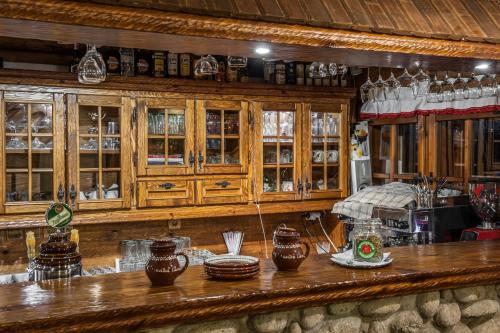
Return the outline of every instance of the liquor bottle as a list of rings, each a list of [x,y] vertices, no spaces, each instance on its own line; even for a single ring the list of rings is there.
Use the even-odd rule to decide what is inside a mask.
[[[121,74],[120,65],[120,54],[118,49],[114,48],[108,48],[107,52],[105,54],[105,61],[107,69],[107,75],[119,75]]]
[[[236,68],[228,66],[230,65],[228,64],[227,63],[226,70],[226,81],[229,82],[237,82],[238,80],[238,72]],[[226,60],[227,62],[227,59]]]
[[[124,76],[135,76],[135,67],[134,54],[134,50],[130,48],[120,48],[120,59],[121,75]]]
[[[171,53],[169,52],[167,56],[167,68],[168,76],[171,77],[175,77],[179,76],[179,58],[177,53]]]
[[[339,75],[337,74],[336,76],[332,77],[332,86],[335,87],[339,86]]]
[[[192,55],[192,61],[191,59],[192,65],[191,64],[192,70],[192,78],[198,80],[207,80],[207,75],[198,75],[196,72],[196,63],[200,60],[201,56]]]
[[[305,66],[305,77],[306,85],[308,86],[312,86],[313,84],[313,80],[311,76],[310,75],[310,64],[309,64]]]
[[[323,78],[322,81],[322,86],[331,86],[331,83],[330,76],[327,76]]]
[[[73,49],[73,55],[72,60],[69,67],[70,72],[75,73],[77,73],[78,69],[78,65],[80,61],[80,58],[78,48],[78,44],[75,43]]]
[[[216,75],[215,76],[215,80],[218,82],[224,82],[225,80],[226,72],[226,68],[225,64],[223,60],[219,60],[218,67],[218,71]]]
[[[166,65],[165,53],[161,51],[155,51],[152,56],[152,61],[153,65],[152,76],[157,77],[165,77],[166,73],[166,68],[165,63]]]
[[[246,67],[244,68],[240,68],[238,72],[239,80],[240,82],[244,83],[248,83],[249,79],[248,73],[248,69]]]
[[[184,78],[188,78],[191,77],[191,65],[192,67],[191,60],[191,54],[187,53],[183,53],[179,55],[180,72],[180,76]]]
[[[322,86],[322,78],[314,78],[314,86]]]
[[[136,57],[135,58],[136,62],[136,66],[135,71],[136,71],[136,75],[140,76],[151,75],[151,55],[149,51],[145,50],[138,49],[136,53]]]
[[[286,66],[284,62],[280,61],[279,60],[276,64],[275,69],[275,83],[279,85],[283,85],[286,84]]]
[[[349,74],[349,69],[347,69],[347,72],[341,75],[340,80],[340,86],[342,87],[346,87],[348,86],[348,82],[350,73]]]
[[[264,82],[267,83],[274,83],[275,77],[275,63],[271,61],[265,61],[264,64]]]
[[[305,84],[304,67],[304,63],[302,63],[298,62],[300,63],[296,63],[296,84],[299,85],[303,85]]]
[[[294,62],[287,62],[285,63],[286,69],[286,84],[293,85],[297,84],[296,83],[296,79],[295,64]]]

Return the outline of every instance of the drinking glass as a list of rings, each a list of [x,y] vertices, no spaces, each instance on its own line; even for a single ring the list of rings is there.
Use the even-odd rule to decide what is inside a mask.
[[[218,63],[216,59],[212,56],[210,55],[205,55],[207,56],[203,56],[195,63],[194,70],[196,76],[210,75],[217,74],[218,70]]]
[[[329,75],[333,77],[337,75],[338,70],[337,65],[336,63],[330,63],[328,66],[328,71]]]
[[[344,76],[348,73],[348,69],[349,69],[347,65],[343,64],[338,68],[338,75],[339,73],[342,77]]]
[[[403,72],[400,76],[397,77],[397,80],[400,84],[400,91],[399,98],[402,99],[410,99],[414,97],[413,94],[413,87],[414,83],[412,79],[412,77],[408,72],[406,68],[405,68]]]
[[[462,78],[460,73],[459,72],[456,79],[453,83],[453,88],[455,96],[455,100],[464,100],[462,99],[468,98],[468,91],[467,93],[468,88],[465,80]]]
[[[246,57],[232,56],[228,56],[228,66],[231,68],[243,68],[247,66],[247,59]]]
[[[326,65],[324,63],[320,62],[312,62],[309,69],[309,76],[312,78],[323,78],[327,76],[328,74],[328,69]]]
[[[430,77],[420,68],[417,74],[415,74],[412,78],[413,87],[414,95],[417,97],[421,97],[426,95],[427,93],[430,80]]]
[[[466,84],[467,88],[467,97],[465,98],[475,99],[481,97],[481,84],[480,82],[474,74],[473,72],[471,76],[471,77],[467,82]]]
[[[441,81],[437,81],[437,76],[435,75],[429,86],[429,88],[428,92],[426,96],[426,101],[429,103],[435,103],[442,102],[443,100],[443,95],[441,89]]]
[[[361,84],[360,90],[361,98],[363,103],[368,102],[374,102],[375,100],[375,86],[368,75],[367,81],[362,85]]]
[[[386,100],[386,96],[385,94],[387,86],[386,82],[383,80],[381,75],[380,73],[378,79],[374,84],[374,90],[375,100],[378,101],[384,101]]]
[[[452,80],[448,77],[448,74],[446,74],[443,81],[441,85],[441,92],[443,96],[443,101],[448,102],[449,102],[453,101],[455,96],[454,91],[453,84]]]
[[[401,84],[400,83],[395,77],[392,71],[391,72],[389,77],[385,82],[385,96],[387,100],[398,100],[399,98],[399,92]]]
[[[97,51],[95,45],[87,45],[87,52],[81,60],[78,65],[78,82],[85,84],[96,84],[105,81],[106,77],[106,65],[101,54]]]
[[[490,74],[485,74],[487,75],[484,75],[480,82],[481,84],[481,96],[484,97],[494,96],[496,95],[497,85],[496,80],[494,75]]]

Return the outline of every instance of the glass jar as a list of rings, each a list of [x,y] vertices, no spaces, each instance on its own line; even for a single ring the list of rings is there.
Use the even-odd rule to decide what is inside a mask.
[[[383,243],[381,233],[381,223],[380,219],[367,219],[365,220],[358,220],[354,223],[353,238],[352,237],[353,245],[353,255],[355,260],[375,263],[383,261]]]

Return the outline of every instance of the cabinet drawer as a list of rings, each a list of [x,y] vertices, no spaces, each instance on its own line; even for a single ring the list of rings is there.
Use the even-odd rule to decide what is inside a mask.
[[[248,182],[246,178],[242,177],[226,176],[228,177],[221,177],[206,179],[201,179],[197,180],[198,204],[214,204],[237,203],[244,203],[248,201]]]
[[[194,180],[165,179],[157,180],[144,180],[138,182],[138,207],[158,207],[194,205]]]

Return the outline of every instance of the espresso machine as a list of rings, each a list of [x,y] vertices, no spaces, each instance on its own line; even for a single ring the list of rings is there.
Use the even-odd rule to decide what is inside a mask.
[[[500,226],[498,222],[500,222],[500,181],[494,181],[490,179],[474,179],[469,182],[469,192],[470,202],[476,214],[480,219],[480,222],[477,226],[464,230],[461,236],[461,240],[483,240],[500,239]]]

